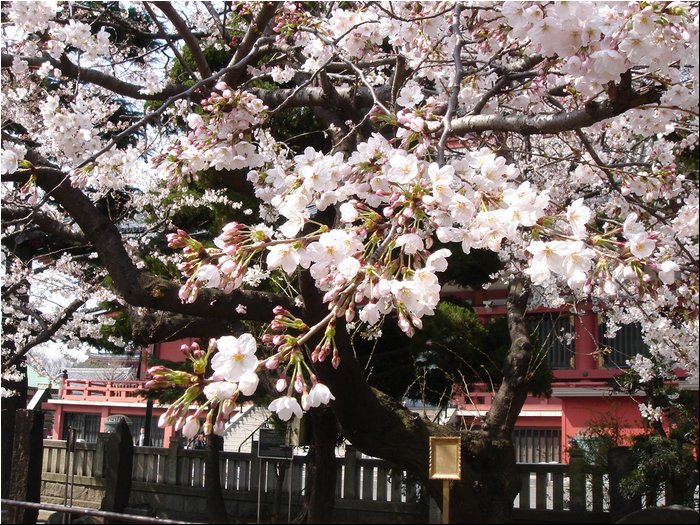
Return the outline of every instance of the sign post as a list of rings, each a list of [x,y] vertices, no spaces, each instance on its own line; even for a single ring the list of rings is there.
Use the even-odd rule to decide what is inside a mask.
[[[450,486],[450,480],[461,480],[461,439],[459,436],[455,437],[439,437],[431,436],[429,439],[429,479],[443,479],[443,485],[442,524],[449,524]]]

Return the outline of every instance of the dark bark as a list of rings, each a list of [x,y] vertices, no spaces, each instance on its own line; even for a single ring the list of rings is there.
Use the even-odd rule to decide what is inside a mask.
[[[223,437],[211,433],[207,438],[205,466],[206,471],[205,484],[207,511],[208,522],[214,524],[224,524],[229,523],[229,518],[227,512],[223,495],[220,477],[220,456],[219,452],[223,447]]]
[[[66,174],[52,167],[41,167],[34,170],[38,184],[66,209],[92,244],[113,281],[115,286],[126,302],[133,306],[138,306],[190,315],[234,320],[241,319],[270,322],[272,308],[279,304],[291,311],[298,311],[292,301],[280,295],[239,290],[227,295],[218,290],[204,289],[193,303],[183,303],[178,296],[180,284],[138,269],[125,249],[121,235],[115,224],[94,205],[86,195],[76,188],[72,187]],[[36,165],[46,164],[45,160],[28,153],[28,157]],[[236,314],[236,307],[241,304],[247,307],[247,314]]]
[[[337,437],[336,419],[332,411],[324,408],[311,411],[305,417],[310,440],[309,446],[306,482],[306,523],[315,524],[332,523],[335,496],[336,478],[336,467],[335,448]]]
[[[527,396],[527,386],[530,373],[530,363],[532,347],[528,330],[524,322],[529,294],[528,284],[523,277],[510,282],[507,299],[507,319],[511,345],[505,360],[503,370],[503,380],[493,400],[492,407],[487,414],[483,430],[491,439],[509,439],[518,416]]]
[[[504,366],[504,381],[496,396],[484,430],[462,433],[462,480],[452,484],[451,521],[458,523],[502,523],[509,519],[513,500],[519,489],[520,481],[515,468],[515,456],[511,438],[514,423],[526,398],[529,361],[529,339],[522,321],[528,298],[528,290],[523,281],[516,281],[511,285],[508,298],[509,328],[513,342]],[[442,504],[442,482],[428,482],[429,436],[455,435],[454,429],[430,423],[368,385],[347,341],[339,328],[337,338],[341,356],[341,363],[337,371],[327,362],[315,364],[315,370],[321,381],[328,385],[336,398],[331,407],[349,441],[365,454],[379,457],[408,469],[427,484],[434,500]],[[326,307],[313,298],[316,293],[311,282],[302,277],[302,293],[305,298],[308,317],[312,322],[326,314]]]
[[[13,447],[13,467],[5,469],[11,471],[11,481],[9,489],[9,499],[38,503],[40,502],[40,496],[43,448],[43,437],[44,413],[40,411],[22,409],[15,412],[15,433]],[[12,509],[10,523],[35,523],[38,515],[38,509],[24,509],[16,507]]]
[[[515,452],[510,439],[491,439],[482,431],[462,433],[461,481],[452,483],[450,497],[450,523],[509,523],[513,501],[520,487],[520,479],[516,470]],[[441,504],[442,500],[442,484],[432,481],[430,487],[433,498]]]
[[[148,311],[144,313],[131,312],[130,316],[133,342],[137,344],[145,344],[176,340],[187,337],[215,338],[241,331],[245,326],[239,322],[221,318],[198,317],[172,313],[164,311]]]

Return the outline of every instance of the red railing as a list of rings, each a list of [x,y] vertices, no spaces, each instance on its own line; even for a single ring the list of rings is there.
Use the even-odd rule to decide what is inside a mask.
[[[88,380],[66,379],[60,391],[60,398],[66,400],[107,401],[134,402],[146,402],[145,398],[138,394],[143,389],[146,381],[134,380],[117,380],[113,381],[105,380]]]

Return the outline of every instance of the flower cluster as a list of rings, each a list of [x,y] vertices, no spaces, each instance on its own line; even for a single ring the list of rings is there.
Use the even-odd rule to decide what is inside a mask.
[[[184,436],[190,439],[201,430],[206,434],[223,435],[228,421],[234,414],[240,396],[250,397],[255,394],[259,381],[258,372],[265,368],[272,370],[286,364],[277,383],[278,392],[286,391],[286,395],[273,401],[269,409],[276,412],[282,420],[287,421],[294,415],[301,419],[303,412],[327,403],[334,398],[327,386],[319,382],[304,362],[303,355],[296,346],[287,345],[274,356],[261,360],[256,356],[257,342],[249,332],[238,336],[225,336],[211,340],[206,352],[196,343],[182,345],[181,350],[192,367],[192,372],[170,369],[161,365],[152,367],[148,371],[151,378],[146,385],[147,389],[185,388],[184,392],[159,418],[159,427],[173,425],[176,430],[182,430]],[[298,319],[293,320],[291,314],[278,307],[276,322],[285,324],[298,330],[305,328]],[[301,403],[293,396],[296,392],[300,397]],[[285,373],[289,373],[291,380],[287,382]],[[305,376],[309,378],[312,387],[308,386]],[[211,375],[206,375],[210,365]]]
[[[155,168],[164,164],[172,178],[171,183],[176,184],[182,180],[197,179],[197,174],[210,168],[221,170],[234,170],[259,166],[262,162],[262,158],[256,151],[255,145],[251,142],[255,128],[260,125],[265,116],[265,107],[259,99],[249,93],[233,90],[222,81],[216,84],[216,91],[201,103],[201,112],[192,112],[187,115],[187,123],[191,132],[168,149],[165,153],[153,159]]]

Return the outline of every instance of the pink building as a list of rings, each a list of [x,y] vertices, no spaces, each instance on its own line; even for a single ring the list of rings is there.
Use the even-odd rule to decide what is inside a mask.
[[[66,439],[68,426],[76,429],[76,437],[89,442],[96,441],[98,432],[105,432],[111,416],[126,416],[133,436],[137,442],[140,429],[146,427],[146,419],[149,412],[151,419],[151,446],[167,446],[173,431],[172,426],[161,430],[157,425],[158,419],[166,408],[156,403],[149,403],[142,393],[147,379],[148,357],[152,355],[160,359],[179,362],[184,360],[180,347],[184,342],[191,343],[192,338],[178,341],[159,343],[143,348],[139,358],[129,366],[118,369],[89,369],[91,377],[86,377],[86,371],[78,368],[69,370],[67,378],[60,384],[56,398],[47,400],[42,406],[44,410],[53,413],[53,429],[49,437],[53,439]]]
[[[625,360],[644,350],[640,332],[633,326],[624,327],[613,340],[605,339],[598,315],[589,308],[583,307],[577,315],[553,309],[541,308],[528,313],[528,324],[546,350],[548,363],[553,373],[552,396],[548,398],[528,397],[516,424],[514,439],[518,462],[567,462],[570,439],[578,435],[596,421],[615,420],[625,435],[642,433],[645,428],[637,405],[644,400],[614,393],[609,386],[609,380],[626,367]],[[146,381],[147,357],[151,355],[170,361],[183,361],[180,345],[193,339],[151,345],[143,350],[140,361],[133,368],[133,377],[108,380],[67,377],[56,398],[43,403],[44,410],[54,411],[53,439],[65,439],[68,425],[78,429],[78,438],[88,441],[96,441],[97,433],[105,431],[105,424],[110,416],[123,415],[129,418],[134,438],[145,425],[147,411],[151,411],[151,445],[167,446],[173,428],[159,429],[156,422],[166,408],[156,405],[149,407],[146,399],[140,393]],[[491,406],[492,394],[490,385],[472,383],[466,392],[458,385],[454,385],[452,402],[455,409],[451,421],[465,428],[477,426]],[[492,318],[505,316],[505,290],[451,291],[450,295],[469,299],[478,317],[485,323]]]
[[[519,462],[568,462],[568,446],[572,438],[596,423],[615,420],[624,437],[639,434],[646,430],[637,405],[645,400],[641,397],[634,398],[612,391],[609,381],[627,367],[626,360],[645,349],[637,326],[624,326],[613,339],[606,339],[599,315],[585,304],[576,315],[561,310],[541,308],[528,312],[527,325],[547,350],[547,360],[554,376],[551,398],[529,396],[518,418],[513,438]],[[453,420],[468,428],[480,425],[481,419],[490,408],[493,395],[490,385],[472,384],[466,391],[456,384],[453,390],[453,404],[456,408]],[[495,289],[453,293],[453,295],[469,299],[477,315],[485,323],[495,317],[506,317],[505,290]]]

